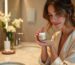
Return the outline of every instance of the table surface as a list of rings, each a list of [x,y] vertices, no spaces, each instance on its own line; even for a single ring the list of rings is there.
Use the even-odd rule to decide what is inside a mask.
[[[5,55],[0,52],[0,63],[3,62],[17,62],[24,63],[26,65],[40,65],[39,62],[40,54],[41,50],[39,46],[35,43],[26,42],[21,44],[17,46],[16,47],[15,51],[16,53],[15,54],[7,55]]]

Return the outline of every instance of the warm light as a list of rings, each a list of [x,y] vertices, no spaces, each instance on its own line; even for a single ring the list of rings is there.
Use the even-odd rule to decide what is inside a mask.
[[[8,14],[8,0],[5,0],[5,16],[9,15]]]
[[[5,16],[9,15],[8,14],[8,0],[5,0]],[[6,29],[8,26],[8,22],[6,18]]]

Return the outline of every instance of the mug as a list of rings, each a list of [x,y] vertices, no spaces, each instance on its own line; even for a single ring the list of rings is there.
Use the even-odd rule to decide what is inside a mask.
[[[46,39],[46,33],[45,32],[41,32],[40,34],[39,32],[39,40],[41,41],[45,41]]]

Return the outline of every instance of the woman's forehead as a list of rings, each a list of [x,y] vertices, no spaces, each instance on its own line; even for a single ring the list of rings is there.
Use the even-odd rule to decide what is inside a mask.
[[[66,13],[64,9],[58,8],[58,7],[53,5],[49,5],[48,8],[48,14],[52,14],[56,15],[54,14],[63,15],[63,16],[66,15]],[[55,9],[55,7],[56,7],[56,8]]]
[[[55,9],[53,5],[49,5],[48,8],[48,13],[55,13]]]

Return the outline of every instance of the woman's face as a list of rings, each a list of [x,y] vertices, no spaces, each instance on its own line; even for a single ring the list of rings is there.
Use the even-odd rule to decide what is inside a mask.
[[[62,29],[63,25],[64,27],[65,19],[66,19],[65,16],[58,14],[55,12],[55,9],[53,5],[49,5],[48,8],[48,13],[51,24],[52,22],[52,27],[56,29]]]

